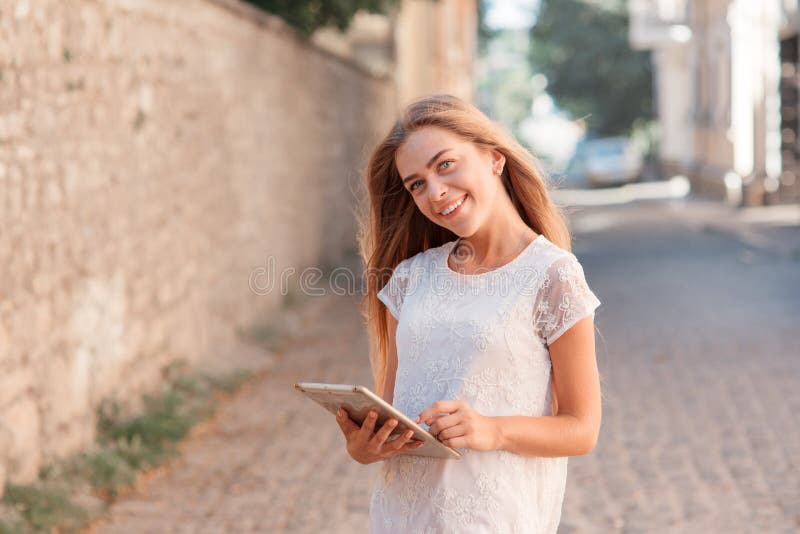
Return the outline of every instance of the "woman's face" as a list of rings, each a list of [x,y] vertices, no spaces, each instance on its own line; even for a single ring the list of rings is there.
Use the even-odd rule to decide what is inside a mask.
[[[506,159],[499,152],[481,150],[477,146],[442,128],[428,126],[415,131],[409,135],[396,151],[395,162],[405,189],[409,192],[420,211],[433,222],[449,229],[461,237],[473,235],[487,220],[498,200],[497,196],[503,189],[497,170],[502,169]]]

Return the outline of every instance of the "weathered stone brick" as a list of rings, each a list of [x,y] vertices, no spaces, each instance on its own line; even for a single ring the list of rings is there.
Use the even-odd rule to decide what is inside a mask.
[[[30,396],[24,396],[3,409],[0,415],[0,433],[4,432],[3,427],[10,432],[11,437],[7,455],[7,462],[8,480],[17,483],[29,483],[37,478],[41,460],[40,419],[36,401]]]
[[[263,309],[274,309],[283,297],[276,291],[261,296],[248,288],[250,273],[272,254],[283,267],[331,262],[356,243],[352,208],[367,145],[388,126],[395,105],[391,85],[300,40],[277,19],[246,9],[230,9],[210,0],[187,3],[155,0],[78,3],[77,8],[59,0],[0,0],[0,201],[3,225],[0,243],[0,366],[9,367],[0,378],[0,420],[15,434],[4,454],[0,435],[0,480],[5,467],[11,480],[28,480],[42,462],[74,452],[93,439],[93,414],[102,398],[113,395],[134,406],[138,396],[160,385],[162,365],[177,357],[192,362],[219,356],[215,349]]]

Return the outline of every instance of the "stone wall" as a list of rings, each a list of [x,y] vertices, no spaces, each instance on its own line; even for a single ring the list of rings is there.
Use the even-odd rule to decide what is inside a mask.
[[[0,481],[33,481],[41,465],[92,444],[95,412],[102,398],[136,399],[159,384],[162,366],[175,359],[226,358],[224,347],[235,331],[281,304],[279,291],[259,296],[249,286],[250,275],[274,256],[277,267],[328,264],[356,245],[352,208],[367,153],[376,135],[387,129],[394,110],[394,91],[389,80],[377,78],[306,43],[280,20],[232,0],[0,0]]]

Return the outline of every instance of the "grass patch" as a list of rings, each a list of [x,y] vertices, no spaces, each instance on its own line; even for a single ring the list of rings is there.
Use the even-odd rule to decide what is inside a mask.
[[[90,519],[88,512],[72,503],[70,496],[64,489],[39,485],[26,486],[11,484],[7,484],[3,500],[18,509],[28,525],[17,525],[18,532],[32,532],[49,531],[57,527],[59,532],[78,532],[83,525]]]
[[[77,532],[95,519],[127,489],[135,483],[138,473],[161,465],[177,453],[177,445],[197,423],[213,415],[218,394],[235,392],[251,374],[247,372],[238,372],[223,376],[214,376],[187,373],[185,364],[175,363],[163,369],[168,384],[157,394],[145,396],[143,411],[133,416],[124,416],[119,404],[114,401],[105,401],[98,410],[97,447],[44,467],[37,482],[29,485],[7,484],[0,506],[14,510],[21,520],[13,522],[0,515],[0,534],[39,532]],[[101,503],[100,508],[78,504],[78,502]]]
[[[287,351],[291,345],[292,337],[286,334],[285,328],[269,324],[259,324],[246,328],[241,329],[237,332],[243,339],[274,353],[283,353]]]
[[[209,377],[212,387],[217,390],[230,394],[238,390],[242,386],[244,382],[252,376],[252,373],[248,371],[238,371],[226,376],[216,377]]]
[[[0,534],[24,534],[27,532],[25,526],[21,523],[18,522],[10,523],[4,520],[0,520]]]

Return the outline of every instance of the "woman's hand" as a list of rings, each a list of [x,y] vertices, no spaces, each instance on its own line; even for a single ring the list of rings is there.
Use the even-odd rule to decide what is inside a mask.
[[[452,448],[462,447],[482,451],[491,451],[499,448],[499,429],[496,419],[488,416],[483,416],[464,401],[458,400],[444,400],[435,402],[422,411],[415,422],[423,422],[430,425],[429,432],[446,445]],[[439,415],[443,413],[448,415]]]
[[[418,440],[406,442],[413,434],[413,430],[408,430],[387,444],[386,440],[397,425],[397,421],[394,417],[386,421],[376,433],[375,428],[377,416],[375,411],[371,410],[360,428],[349,416],[341,406],[337,413],[336,419],[347,441],[347,451],[353,459],[362,464],[367,464],[384,460],[397,454],[420,448],[424,442]]]

